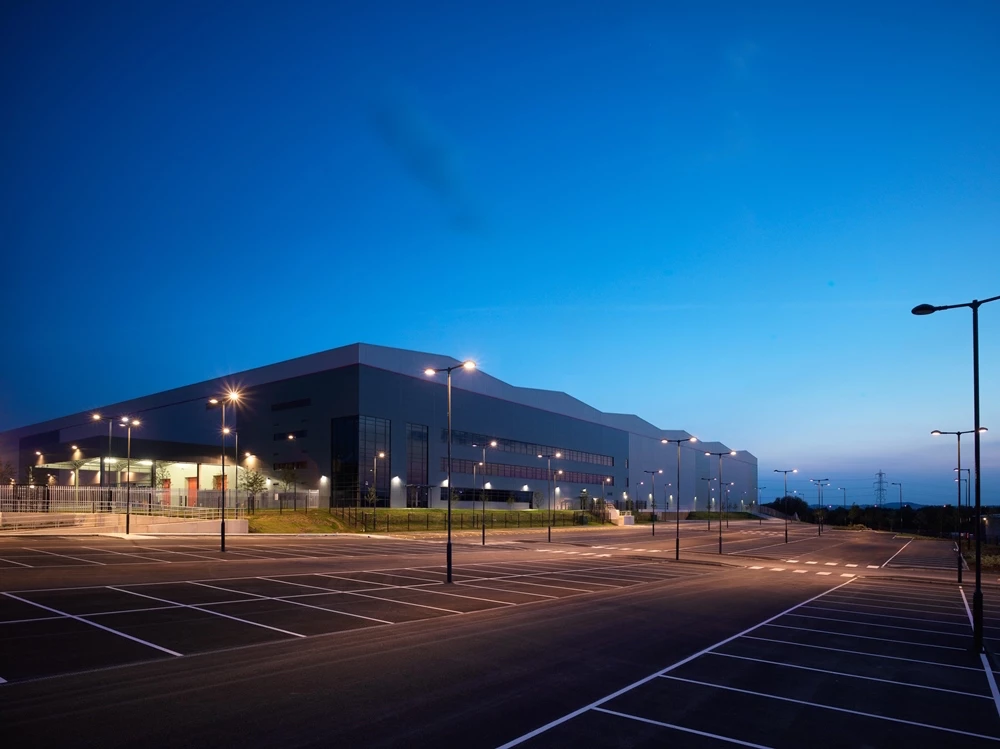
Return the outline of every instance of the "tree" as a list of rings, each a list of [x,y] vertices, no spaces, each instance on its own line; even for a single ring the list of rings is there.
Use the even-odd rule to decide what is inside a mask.
[[[153,474],[153,484],[154,488],[162,488],[166,482],[170,480],[170,473],[169,468],[172,463],[170,462],[161,461],[155,463]]]
[[[0,483],[4,483],[4,484],[13,482],[16,477],[17,471],[11,463],[10,461],[4,461],[0,466]]]
[[[281,469],[278,477],[283,484],[286,492],[290,489],[297,490],[297,468],[293,465],[288,465]],[[297,509],[297,506],[293,506],[293,509]]]

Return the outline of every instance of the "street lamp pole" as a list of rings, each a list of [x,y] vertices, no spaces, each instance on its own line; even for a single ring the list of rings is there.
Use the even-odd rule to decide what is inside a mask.
[[[452,498],[453,492],[451,471],[452,467],[452,421],[451,374],[453,370],[458,369],[473,370],[477,367],[475,361],[467,360],[460,364],[437,369],[429,368],[424,370],[424,375],[431,376],[443,372],[447,373],[447,412],[448,432],[447,455],[447,484],[448,492],[447,515],[447,538],[446,555],[447,583],[452,583]]]
[[[644,470],[643,472],[651,476],[651,493],[653,509],[651,525],[652,527],[652,531],[651,535],[655,535],[655,477],[656,473],[663,474],[662,468],[657,470]]]
[[[762,525],[761,500],[762,489],[763,490],[767,488],[766,486],[757,486],[758,493],[757,502],[757,506],[756,508],[759,520],[759,525]]]
[[[962,468],[961,467],[961,436],[964,434],[973,434],[977,430],[953,431],[932,430],[931,436],[939,436],[947,434],[957,436],[957,467],[956,471],[961,475]],[[961,536],[961,483],[959,480],[957,488],[957,503],[959,518],[959,533]],[[989,430],[985,427],[979,427],[979,432],[983,433]],[[962,539],[959,536],[959,545]],[[967,549],[968,547],[968,538],[967,540]],[[968,500],[966,504],[968,508]]]
[[[902,486],[903,486],[901,482],[891,482],[891,485],[895,485],[899,487],[899,498],[900,520],[900,531],[902,531],[902,510],[903,506],[902,501]]]
[[[486,445],[482,445],[482,461],[481,465],[483,466],[482,477],[482,545],[486,546],[486,526],[485,521],[486,499],[485,490],[486,458]],[[489,447],[497,448],[497,442],[495,439],[489,442]],[[473,447],[478,446],[473,443]],[[475,465],[474,470],[475,473]]]
[[[677,447],[676,482],[676,490],[677,502],[675,508],[676,515],[675,522],[676,526],[675,545],[675,560],[679,560],[679,520],[681,489],[680,478],[681,450],[680,446],[682,442],[697,442],[697,438],[692,436],[687,438],[674,440],[668,439],[661,439],[662,444],[676,443]]]
[[[983,300],[974,300],[968,303],[940,306],[921,304],[911,310],[914,315],[927,315],[939,311],[968,306],[972,311],[973,359],[974,441],[975,495],[976,540],[976,584],[973,599],[973,611],[974,645],[977,651],[982,652],[983,644],[983,598],[981,584],[981,493],[980,410],[979,383],[978,311],[980,306],[1000,299],[1000,295]]]
[[[130,532],[130,456],[131,430],[133,426],[138,426],[141,422],[136,419],[131,419],[128,417],[123,417],[121,425],[127,428],[127,456],[126,479],[126,527],[125,532],[127,536]]]
[[[221,479],[219,507],[220,511],[220,552],[226,552],[225,537],[225,499],[226,477],[225,470],[226,436],[230,430],[226,427],[225,410],[227,400],[235,405],[241,394],[235,390],[230,390],[223,398],[212,398],[208,401],[211,406],[221,404],[221,445],[222,449],[221,460]]]
[[[373,484],[372,486],[374,495],[373,510],[373,531],[377,532],[378,528],[377,521],[377,494],[378,490],[377,481],[377,460],[385,458],[385,452],[378,452],[373,458]]]
[[[538,454],[538,459],[545,458],[547,461],[548,490],[548,542],[551,542],[552,524],[553,517],[552,512],[552,485],[554,481],[554,477],[551,466],[551,459],[554,457],[558,459],[562,457],[561,452],[547,454]],[[557,472],[562,474],[562,469]]]
[[[708,519],[707,531],[711,531],[711,482],[715,480],[714,478],[701,477],[700,480],[708,482],[706,488],[709,493],[706,498],[706,512]]]
[[[822,509],[824,505],[823,494],[823,487],[829,484],[824,483],[830,480],[826,478],[821,479],[810,479],[811,482],[816,484],[817,488],[817,508],[819,511],[817,514],[817,519],[818,535],[822,535]]]
[[[721,452],[705,452],[706,456],[716,455],[719,459],[719,483],[720,487],[719,516],[719,554],[722,554],[722,519],[723,483],[723,467],[722,459],[724,455],[736,456],[737,452],[733,450]]]
[[[783,492],[783,501],[785,508],[784,516],[785,524],[785,543],[788,544],[788,523],[787,500],[788,493],[787,486],[787,473],[797,473],[797,469],[790,469],[786,470],[774,469],[774,472],[783,474],[784,487]]]

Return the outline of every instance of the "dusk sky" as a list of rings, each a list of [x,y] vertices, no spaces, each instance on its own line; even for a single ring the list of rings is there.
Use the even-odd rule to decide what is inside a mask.
[[[773,469],[799,467],[796,490],[818,476],[848,488],[848,501],[871,501],[876,470],[904,483],[904,499],[922,503],[952,501],[955,441],[929,432],[972,428],[971,312],[963,309],[915,318],[913,305],[958,303],[1000,294],[1000,4],[993,2],[527,2],[101,3],[7,2],[0,9],[0,230],[5,361],[0,374],[0,430],[350,343],[369,343],[475,358],[486,372],[516,385],[563,390],[605,411],[636,413],[662,428],[678,428],[758,455],[765,498],[781,486]],[[1000,503],[1000,306],[999,301],[980,313],[982,399],[984,500]],[[972,437],[963,440],[963,466],[972,465]]]

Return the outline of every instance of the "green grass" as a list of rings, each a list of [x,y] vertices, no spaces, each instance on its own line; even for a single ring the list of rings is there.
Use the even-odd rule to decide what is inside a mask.
[[[373,532],[442,531],[447,529],[447,509],[428,509],[380,508],[374,511],[370,508],[334,508],[333,513],[345,526],[346,532]],[[548,513],[544,510],[510,511],[487,509],[486,514],[486,529],[544,528],[548,525]],[[569,527],[599,524],[599,519],[578,511],[557,510],[552,513],[554,527]],[[482,512],[477,510],[452,509],[452,530],[469,530],[481,528]]]
[[[1000,545],[992,544],[982,544],[981,551],[982,569],[989,572],[996,572],[1000,571]],[[967,551],[965,548],[965,541],[962,542],[962,553],[971,570],[975,568],[975,543],[974,539]]]
[[[340,518],[323,510],[311,510],[307,513],[303,511],[294,512],[289,510],[281,512],[277,510],[263,510],[247,516],[250,533],[285,533],[289,534],[308,533],[327,533],[350,532],[354,529],[346,527]]]
[[[690,512],[686,515],[688,520],[706,520],[711,519],[714,521],[718,519],[720,515],[716,512],[699,511],[695,512]],[[728,515],[729,520],[746,519],[758,519],[757,516],[746,512],[728,512],[730,513],[723,513],[722,517],[724,521]]]

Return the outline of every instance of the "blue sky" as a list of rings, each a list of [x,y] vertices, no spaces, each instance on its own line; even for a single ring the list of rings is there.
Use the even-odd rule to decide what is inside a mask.
[[[0,375],[0,429],[357,341],[479,358],[485,371],[515,384],[564,390],[604,410],[638,413],[663,428],[681,428],[758,454],[763,486],[774,468],[799,467],[801,477],[829,477],[865,501],[880,467],[917,503],[951,498],[954,445],[929,438],[930,429],[972,428],[970,323],[967,310],[917,318],[908,313],[917,302],[953,303],[1000,294],[1000,156],[1000,50],[994,41],[1000,10],[995,3],[593,3],[577,2],[443,3],[10,3],[0,9],[0,88],[6,111],[0,123],[0,230],[8,359]],[[982,422],[1000,432],[1000,309],[1000,302],[981,311]],[[984,439],[984,496],[1000,503],[1000,450]]]

